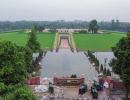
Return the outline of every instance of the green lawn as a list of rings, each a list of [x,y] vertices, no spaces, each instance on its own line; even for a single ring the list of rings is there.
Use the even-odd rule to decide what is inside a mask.
[[[0,36],[0,41],[8,40],[9,41],[13,41],[11,42],[18,44],[16,45],[24,46],[26,43],[29,37],[30,36],[26,33],[16,32],[13,32],[9,33],[1,33]],[[39,43],[40,41],[41,47],[42,48],[50,49],[53,48],[54,36],[56,35],[52,33],[38,33],[37,36]]]
[[[79,48],[80,50],[84,50],[99,51],[111,51],[111,48],[115,46],[118,41],[124,36],[126,35],[122,33],[120,33],[114,32],[116,33],[104,34],[74,34],[74,38],[76,43],[77,48]]]

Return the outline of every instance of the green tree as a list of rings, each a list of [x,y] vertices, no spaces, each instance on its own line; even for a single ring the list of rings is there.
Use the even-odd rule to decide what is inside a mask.
[[[96,20],[92,20],[91,22],[90,20],[89,27],[89,32],[96,33],[98,32],[99,27]]]
[[[39,26],[36,26],[37,31],[42,32],[45,28],[43,26],[37,25]]]
[[[10,99],[15,100],[37,100],[37,98],[32,94],[34,93],[30,92],[32,91],[25,87],[21,87],[17,89],[16,89],[13,94],[12,98],[9,97],[9,100],[12,100]]]
[[[7,86],[3,83],[0,83],[0,94],[1,96],[5,94],[6,94],[7,90]],[[1,100],[1,99],[0,98],[0,100]]]
[[[116,62],[113,67],[114,72],[120,75],[120,77],[124,83],[124,84],[126,88],[126,100],[128,100],[128,94],[130,90],[130,32],[128,32],[126,37],[124,37],[117,43],[116,47],[113,48],[113,51],[116,58]]]
[[[3,41],[5,42],[0,42],[0,96],[1,96],[0,100],[3,99],[1,100],[36,100],[31,98],[36,98],[34,97],[32,92],[29,92],[27,88],[23,88],[25,87],[25,82],[27,78],[27,72],[28,68],[27,61],[25,60],[29,60],[24,56],[26,55],[28,50],[25,48],[17,45],[8,41]],[[18,99],[16,99],[17,97],[18,93],[19,94]],[[15,96],[16,98],[14,98]]]
[[[103,75],[106,75],[107,69],[106,71],[106,66],[103,70]]]
[[[76,74],[72,74],[71,77],[72,78],[77,78],[77,75]]]
[[[119,30],[120,28],[120,23],[118,19],[116,20],[113,19],[111,22],[111,28],[114,30]]]
[[[116,59],[114,58],[113,57],[110,61],[109,65],[110,67],[114,66],[115,62],[116,64]]]
[[[107,69],[106,74],[106,76],[111,76],[111,73],[109,69]]]
[[[24,55],[23,47],[21,47],[15,46],[17,45],[10,42],[6,41],[7,42],[0,42],[0,82],[3,82],[5,84],[12,84],[21,83],[25,81],[27,74],[27,73],[25,65],[25,61],[24,57],[23,53]]]
[[[96,57],[95,60],[95,66],[99,66],[99,61]]]
[[[112,29],[115,29],[115,21],[116,20],[112,19],[111,24]]]
[[[33,95],[32,91],[29,88],[27,88],[27,86],[23,86],[23,85],[16,85],[11,87],[10,89],[12,89],[12,90],[10,90],[10,92],[6,95],[3,98],[3,100],[38,100],[37,97]],[[12,91],[13,90],[13,91]]]
[[[31,49],[33,53],[39,52],[40,50],[40,44],[37,40],[37,37],[36,32],[37,34],[36,27],[34,25],[30,33],[28,34],[30,35],[29,39],[27,43],[27,46]]]
[[[35,69],[33,63],[33,56],[32,58],[33,54],[30,48],[26,46],[24,49],[25,53],[24,51],[25,64],[25,66],[27,70],[28,73],[32,73],[34,70]]]
[[[100,72],[103,72],[103,65],[101,63],[100,68]]]

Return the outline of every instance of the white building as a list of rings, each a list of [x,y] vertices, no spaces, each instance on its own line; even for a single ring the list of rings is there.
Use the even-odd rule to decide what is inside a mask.
[[[44,29],[43,32],[49,32],[50,29]]]
[[[56,29],[56,32],[63,33],[70,33],[77,32],[84,31],[88,32],[88,29]],[[43,32],[48,32],[52,29],[44,29]]]
[[[31,31],[31,29],[26,29],[26,33],[30,33]]]
[[[88,31],[88,29],[56,29],[57,32],[62,33],[70,33],[83,31]]]

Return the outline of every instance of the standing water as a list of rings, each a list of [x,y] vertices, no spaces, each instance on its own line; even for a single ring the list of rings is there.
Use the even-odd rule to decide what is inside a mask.
[[[53,52],[48,51],[44,59],[43,58],[41,65],[42,63],[41,76],[44,77],[53,77],[54,75],[57,76],[68,76],[72,74],[75,74],[79,76],[85,75],[83,76],[87,79],[89,79],[91,80],[98,76],[98,73],[96,72],[94,66],[93,68],[89,61],[87,57],[85,56],[83,52],[71,52],[70,49],[66,49],[68,46],[68,41],[67,39],[63,39],[62,41],[61,39],[61,50],[60,48],[58,52],[53,51]]]
[[[42,61],[42,65],[41,76],[44,77],[52,77],[56,74],[58,76],[66,76],[68,75],[75,74],[79,76],[83,75],[84,73],[85,78],[90,79],[92,79],[98,75],[97,72],[96,73],[94,66],[93,68],[89,61],[87,57],[85,56],[83,52],[78,52],[80,53],[75,52],[73,53],[68,49],[60,49],[58,53],[54,52],[47,52],[46,56]]]
[[[111,71],[112,71],[112,69],[109,65],[110,62],[112,58],[115,58],[113,52],[95,52],[94,54],[97,59],[99,60],[100,64],[101,64],[105,67]]]
[[[71,51],[68,44],[68,40],[66,39],[62,39],[61,42],[61,47],[58,52],[53,51],[53,52],[48,51],[44,59],[42,59],[41,66],[42,64],[41,75],[43,77],[53,77],[54,75],[57,76],[68,76],[72,74],[77,74],[75,75],[81,76],[83,75],[86,79],[93,80],[96,76],[97,78],[98,74],[94,67],[91,65],[88,59],[84,54],[83,52],[71,52]],[[111,69],[108,64],[113,57],[114,57],[112,52],[97,52],[93,54],[99,59],[100,64],[105,64],[104,62],[105,58],[107,60],[106,63],[106,67],[110,69],[111,71]]]

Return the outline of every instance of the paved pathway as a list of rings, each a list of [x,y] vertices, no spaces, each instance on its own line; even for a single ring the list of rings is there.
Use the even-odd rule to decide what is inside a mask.
[[[73,33],[70,33],[71,43],[71,44],[74,50],[75,48],[76,50],[76,45],[73,37]]]
[[[61,39],[61,48],[65,49],[69,48],[68,41],[67,39]]]
[[[54,43],[54,50],[56,50],[58,41],[59,39],[59,33],[56,33]]]
[[[43,95],[43,97],[39,97],[39,100],[93,100],[92,96],[90,92],[91,91],[89,91],[82,96],[79,97],[78,93],[79,87],[60,87],[60,89],[62,89],[64,90],[61,90],[57,91],[58,87],[57,89],[55,87],[55,97],[51,98],[50,99],[49,94]],[[117,95],[109,96],[109,91],[107,89],[103,89],[105,90],[101,92],[98,92],[99,96],[98,95],[98,99],[93,99],[96,100],[121,100],[121,97]],[[63,91],[63,95],[62,92],[62,91]]]

